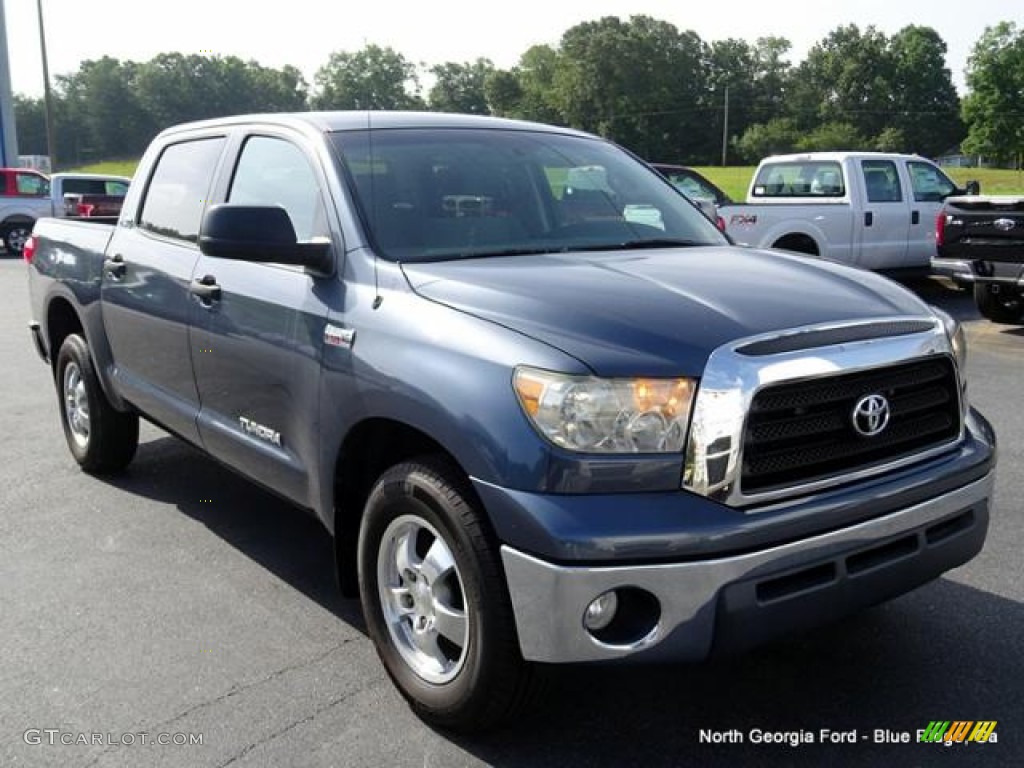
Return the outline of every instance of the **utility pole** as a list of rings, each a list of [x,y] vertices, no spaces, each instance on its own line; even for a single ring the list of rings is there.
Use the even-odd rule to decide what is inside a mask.
[[[724,102],[724,114],[723,125],[722,142],[721,165],[726,167],[727,161],[728,131],[729,115],[729,87],[727,83],[725,87]]]
[[[52,172],[57,171],[57,161],[53,115],[53,107],[48,68],[48,63],[43,15],[42,0],[37,0],[38,19],[44,83],[44,95],[45,123],[48,153]]]

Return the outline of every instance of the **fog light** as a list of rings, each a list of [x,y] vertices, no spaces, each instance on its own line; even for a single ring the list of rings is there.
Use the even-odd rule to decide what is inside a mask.
[[[584,627],[592,632],[604,629],[613,621],[618,608],[618,599],[615,591],[609,591],[599,596],[588,605],[583,618]]]

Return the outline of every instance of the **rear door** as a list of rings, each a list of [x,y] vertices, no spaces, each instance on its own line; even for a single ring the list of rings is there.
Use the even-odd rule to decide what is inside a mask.
[[[336,277],[317,277],[298,267],[201,256],[195,271],[196,282],[215,289],[208,299],[193,298],[192,309],[196,380],[202,405],[198,426],[207,451],[300,504],[311,507],[309,470],[318,454],[317,421],[322,348],[329,302],[341,288]],[[218,200],[247,205],[280,205],[287,211],[299,240],[331,237],[324,175],[311,147],[298,135],[263,133],[244,136],[226,185],[218,184]]]
[[[199,440],[196,425],[198,394],[193,375],[188,323],[190,281],[199,253],[197,245],[200,222],[214,175],[226,143],[224,136],[203,136],[166,145],[157,160],[134,220],[120,222],[108,247],[101,288],[103,321],[115,364],[114,377],[125,398],[159,423],[195,443]]]
[[[888,269],[905,267],[907,260],[907,241],[910,221],[907,198],[896,163],[892,160],[872,158],[858,160],[861,185],[864,193],[864,205],[861,223],[861,252],[856,264],[867,269]]]

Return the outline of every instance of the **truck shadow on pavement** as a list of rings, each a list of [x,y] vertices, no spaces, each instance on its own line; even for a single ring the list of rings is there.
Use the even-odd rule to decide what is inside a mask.
[[[141,444],[128,472],[106,480],[113,486],[155,501],[174,505],[184,514],[202,524],[214,534],[365,635],[365,630],[358,601],[342,598],[335,580],[333,541],[318,520],[293,505],[243,478],[174,437],[163,436]]]
[[[439,736],[489,764],[501,766],[654,765],[818,765],[830,759],[845,764],[854,755],[872,765],[889,765],[900,759],[910,765],[932,765],[931,750],[947,750],[941,745],[912,743],[932,719],[997,720],[1000,743],[985,745],[954,745],[957,765],[1019,765],[1020,683],[1024,676],[1020,639],[1024,634],[1024,604],[942,578],[908,595],[844,621],[744,654],[699,664],[560,667],[547,669],[548,691],[542,702],[516,723],[486,736],[466,737],[444,733]],[[205,457],[175,438],[163,437],[143,443],[129,473],[109,481],[125,491],[170,504],[365,635],[359,604],[341,597],[334,582],[332,541],[318,521]],[[856,744],[820,744],[821,729],[848,734],[855,730]],[[908,734],[911,744],[875,743],[877,732]],[[782,740],[768,745],[752,741],[758,731]],[[790,744],[808,732],[814,743]]]

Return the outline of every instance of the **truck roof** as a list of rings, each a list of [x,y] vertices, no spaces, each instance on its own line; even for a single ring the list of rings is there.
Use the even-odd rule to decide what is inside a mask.
[[[571,129],[532,122],[487,116],[432,112],[398,111],[326,111],[314,112],[252,114],[212,119],[183,124],[166,129],[161,135],[170,135],[178,132],[211,127],[225,127],[257,123],[263,125],[275,125],[315,131],[320,133],[371,128],[480,128],[533,131],[567,134],[594,138],[591,134]]]
[[[871,151],[822,151],[820,152],[810,152],[775,155],[762,159],[760,163],[795,161],[815,161],[832,160],[840,163],[849,158],[858,159],[862,158],[885,159],[906,159],[925,160],[922,156],[915,154],[890,153]]]
[[[119,175],[95,173],[61,172],[50,175],[51,180],[62,179],[84,180],[121,181],[128,184],[132,178]]]

